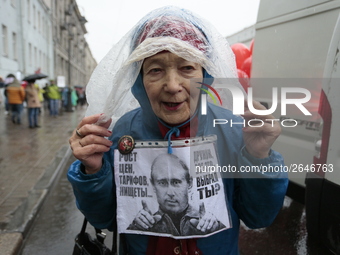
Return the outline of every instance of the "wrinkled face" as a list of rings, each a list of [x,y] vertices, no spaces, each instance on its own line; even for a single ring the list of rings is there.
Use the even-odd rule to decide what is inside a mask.
[[[188,191],[192,184],[186,178],[187,171],[183,169],[183,166],[176,159],[175,161],[168,158],[163,159],[156,162],[154,166],[153,177],[153,182],[154,188],[160,208],[165,212],[174,214],[183,212],[187,208],[188,204]]]
[[[203,78],[203,74],[202,67],[196,63],[188,61],[170,52],[162,52],[144,60],[143,67],[143,80],[144,86],[153,110],[157,117],[158,117],[168,124],[179,124],[184,122],[189,119],[196,109],[199,96],[200,93],[190,94],[190,79],[195,78]]]

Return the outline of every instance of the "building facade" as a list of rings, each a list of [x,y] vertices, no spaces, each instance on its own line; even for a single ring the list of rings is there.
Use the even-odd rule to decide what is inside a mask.
[[[39,70],[43,73],[53,77],[53,46],[51,29],[52,25],[48,7],[43,1],[35,0],[1,0],[0,11],[1,37],[0,47],[1,51],[0,60],[0,76],[6,76],[10,73],[15,74],[20,79]]]
[[[27,75],[40,71],[48,76],[46,82],[50,79],[62,78],[64,82],[63,86],[70,87],[77,85],[84,86],[86,85],[90,75],[97,64],[93,57],[85,38],[87,32],[85,27],[86,19],[80,13],[77,4],[75,0],[0,0],[0,27],[2,37],[0,41],[0,76],[5,77],[10,73],[16,74],[17,78],[22,79]]]
[[[56,77],[63,77],[67,87],[68,86],[84,86],[86,85],[90,75],[97,64],[93,57],[91,52],[85,39],[86,29],[85,24],[87,21],[81,14],[78,8],[78,6],[75,0],[56,0],[52,2],[53,35],[54,47],[54,71]],[[86,64],[91,62],[91,65]]]

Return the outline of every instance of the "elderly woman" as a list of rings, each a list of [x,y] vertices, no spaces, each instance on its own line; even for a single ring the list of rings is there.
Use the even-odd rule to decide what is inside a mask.
[[[217,136],[217,154],[222,166],[235,166],[238,170],[242,166],[261,166],[266,165],[279,166],[283,164],[282,156],[270,148],[281,132],[275,121],[263,121],[261,125],[244,126],[240,125],[212,125],[214,119],[231,119],[235,124],[251,119],[274,119],[272,115],[256,116],[247,110],[242,118],[234,115],[230,112],[231,96],[227,94],[221,96],[227,105],[221,107],[208,103],[206,115],[200,113],[200,93],[190,89],[191,79],[211,84],[211,78],[235,78],[230,79],[234,86],[242,88],[237,79],[234,56],[227,42],[209,23],[185,10],[172,7],[165,7],[152,12],[140,21],[108,54],[99,65],[93,74],[87,88],[89,104],[87,115],[80,123],[70,139],[70,144],[74,155],[78,160],[71,165],[68,174],[69,180],[73,186],[78,208],[82,211],[91,224],[98,228],[107,228],[113,231],[116,224],[116,208],[120,206],[117,202],[116,196],[113,165],[114,159],[113,150],[119,147],[118,141],[124,135],[129,135],[136,140],[148,140],[176,139],[205,136],[213,134]],[[281,208],[287,185],[286,173],[256,173],[250,178],[240,175],[235,178],[223,178],[225,201],[231,221],[231,228],[200,238],[190,238],[176,239],[154,235],[125,233],[121,235],[127,254],[191,254],[217,255],[238,254],[239,221],[242,220],[249,228],[259,228],[269,226]],[[145,214],[145,224],[151,224],[153,220]],[[254,106],[258,109],[265,109],[255,101]]]

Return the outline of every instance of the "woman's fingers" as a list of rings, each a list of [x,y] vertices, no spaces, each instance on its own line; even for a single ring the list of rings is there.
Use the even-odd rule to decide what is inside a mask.
[[[81,122],[79,123],[78,128],[78,129],[84,125],[87,124],[94,124],[99,123],[98,126],[101,126],[107,128],[110,126],[112,120],[111,118],[105,122],[101,123],[103,122],[98,123],[102,115],[103,117],[103,114],[97,114],[89,116],[83,118]]]
[[[79,139],[79,142],[82,148],[83,147],[93,144],[101,145],[110,147],[112,144],[113,143],[109,140],[101,136],[96,135],[92,134],[91,134]]]
[[[76,158],[82,161],[83,161],[84,165],[87,165],[85,161],[86,160],[91,156],[95,154],[102,153],[109,151],[110,147],[102,144],[96,144],[82,145],[82,143],[80,140],[79,146],[73,146],[73,153]]]
[[[85,167],[86,172],[94,173],[100,169],[102,162],[103,153],[108,152],[112,146],[112,142],[104,137],[110,137],[112,133],[108,128],[111,123],[111,119],[105,122],[98,124],[100,119],[101,114],[96,114],[83,118],[76,129],[74,130],[72,135],[69,140],[70,146],[73,152],[73,155],[82,162]]]
[[[74,132],[78,139],[82,139],[90,135],[94,135],[98,136],[107,137],[111,136],[112,132],[105,127],[94,124],[85,124],[79,128]],[[78,135],[77,132],[81,134],[81,136]]]
[[[102,115],[103,114],[94,114],[96,115],[91,115],[83,118],[79,124],[77,128],[78,129],[84,125],[87,124],[93,124],[97,123],[99,119]]]
[[[97,115],[93,115],[83,118],[82,120],[75,131],[75,134],[80,138],[82,138],[90,134],[94,134],[100,136],[104,136],[109,137],[112,133],[111,131],[107,130],[111,123],[112,119],[110,119],[104,123],[96,124],[101,116],[103,115],[101,114],[95,114]]]

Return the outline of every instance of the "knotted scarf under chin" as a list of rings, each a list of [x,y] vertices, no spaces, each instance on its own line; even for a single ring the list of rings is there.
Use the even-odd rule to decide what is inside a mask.
[[[197,113],[195,113],[191,118],[181,124],[177,125],[171,125],[167,124],[160,119],[158,119],[158,125],[160,129],[161,133],[164,138],[164,139],[168,140],[168,154],[172,154],[171,138],[172,139],[181,139],[186,138],[193,137],[196,135],[198,127],[198,120]]]

